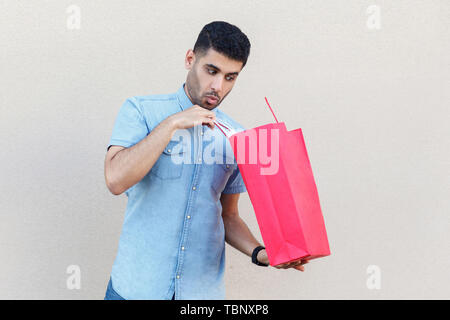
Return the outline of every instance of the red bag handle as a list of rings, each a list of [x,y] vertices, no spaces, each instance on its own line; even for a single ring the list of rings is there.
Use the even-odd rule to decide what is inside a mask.
[[[272,113],[274,117],[276,122],[278,123],[278,121],[269,103],[266,97],[265,98],[266,102],[270,109],[270,110]]]
[[[214,122],[222,133],[227,137],[229,136],[223,131],[226,130],[231,131],[228,127],[221,123],[216,120]],[[268,105],[270,110],[274,117],[276,122],[279,123],[279,122],[276,117],[266,97],[265,96],[265,100],[267,104]],[[221,129],[223,128],[224,130]]]
[[[223,124],[219,122],[216,119],[214,122],[222,133],[227,137],[229,136],[223,131],[225,130],[231,131],[230,129]],[[221,126],[222,128],[223,126],[224,130],[222,130]]]

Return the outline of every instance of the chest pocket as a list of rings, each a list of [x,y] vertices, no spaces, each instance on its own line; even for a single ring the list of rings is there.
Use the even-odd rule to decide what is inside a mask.
[[[218,163],[214,165],[214,175],[212,184],[212,188],[214,189],[216,193],[221,193],[225,187],[228,180],[232,173],[236,168],[237,164],[233,163],[230,158],[227,161],[226,157],[223,157],[223,164]]]
[[[161,179],[176,179],[181,177],[183,170],[184,165],[184,161],[183,157],[185,152],[180,142],[171,140],[168,144],[164,149],[159,158],[155,163],[151,170],[150,169],[150,174],[155,176]]]

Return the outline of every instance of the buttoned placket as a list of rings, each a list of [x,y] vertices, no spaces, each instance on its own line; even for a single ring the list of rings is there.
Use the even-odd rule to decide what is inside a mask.
[[[192,186],[190,189],[190,193],[188,198],[188,202],[186,210],[181,241],[179,248],[178,261],[176,270],[175,293],[177,299],[179,297],[180,289],[180,283],[182,279],[182,275],[184,255],[190,248],[186,248],[185,243],[187,242],[192,218],[191,208],[192,210],[197,194],[200,166],[202,162],[203,142],[204,131],[203,124],[199,126],[194,128],[194,150],[195,154],[194,163],[194,170],[192,182]]]

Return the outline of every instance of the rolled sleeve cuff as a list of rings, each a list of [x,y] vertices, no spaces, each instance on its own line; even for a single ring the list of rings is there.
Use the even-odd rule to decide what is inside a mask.
[[[113,145],[124,146],[122,147],[128,148],[134,145],[135,143],[123,140],[113,139],[109,142],[109,145],[107,146],[107,150]]]
[[[240,186],[235,186],[224,189],[222,193],[224,194],[228,194],[243,193],[247,191],[245,185],[238,185]]]

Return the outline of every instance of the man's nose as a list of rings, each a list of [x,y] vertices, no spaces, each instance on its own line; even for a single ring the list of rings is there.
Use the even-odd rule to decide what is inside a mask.
[[[212,83],[211,86],[211,90],[215,92],[216,95],[220,97],[220,96],[222,89],[223,81],[222,77],[216,77]]]

